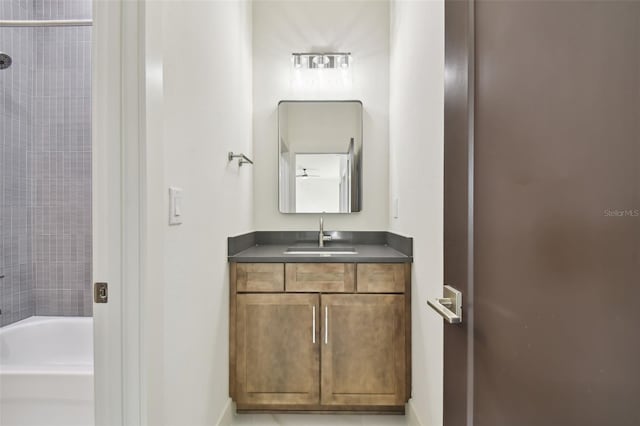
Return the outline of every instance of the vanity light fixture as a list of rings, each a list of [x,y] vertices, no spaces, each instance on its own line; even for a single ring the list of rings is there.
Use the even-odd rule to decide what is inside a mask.
[[[311,67],[314,68],[327,68],[327,67],[331,62],[330,58],[328,56],[322,55],[316,55],[312,57],[311,62]]]
[[[338,53],[292,53],[292,61],[294,68],[298,69],[302,68],[315,69],[348,69],[351,61],[351,53],[347,52],[340,52]]]

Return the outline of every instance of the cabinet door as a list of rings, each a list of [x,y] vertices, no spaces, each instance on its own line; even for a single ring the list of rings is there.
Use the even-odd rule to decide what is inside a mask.
[[[236,374],[237,400],[238,404],[317,404],[319,400],[319,296],[312,294],[238,294],[237,299],[237,314],[236,333],[237,357]]]
[[[327,405],[401,405],[405,403],[406,383],[405,332],[404,295],[370,295],[352,294],[350,295],[322,295],[322,320],[321,403]]]

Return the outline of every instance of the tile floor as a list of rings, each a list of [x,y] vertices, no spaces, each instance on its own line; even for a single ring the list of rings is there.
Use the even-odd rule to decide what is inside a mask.
[[[278,414],[274,415],[268,414],[242,414],[233,416],[233,425],[252,426],[326,426],[405,426],[409,424],[405,416],[397,415],[304,415],[288,414],[284,415]]]

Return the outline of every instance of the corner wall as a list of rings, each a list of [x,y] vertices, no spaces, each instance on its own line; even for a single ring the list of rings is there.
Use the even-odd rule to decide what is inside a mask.
[[[391,20],[390,119],[390,231],[414,237],[414,254],[412,298],[413,392],[411,403],[416,415],[424,426],[442,425],[443,326],[441,318],[427,307],[426,298],[441,296],[443,281],[443,172],[444,86],[444,4],[442,0],[426,1],[399,1],[392,2]],[[396,198],[399,206],[398,217],[394,218]]]
[[[145,32],[147,41],[146,73],[147,167],[146,173],[147,227],[145,234],[147,242],[143,327],[145,378],[144,415],[147,424],[162,426],[214,425],[228,402],[228,271],[226,244],[227,236],[251,231],[253,214],[253,169],[227,160],[228,151],[252,153],[251,92],[251,6],[247,1],[185,1],[148,2]],[[168,226],[168,186],[180,187],[183,191],[181,225]]]

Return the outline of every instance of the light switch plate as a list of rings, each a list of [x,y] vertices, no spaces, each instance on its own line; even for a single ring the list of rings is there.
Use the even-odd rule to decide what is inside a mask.
[[[178,225],[182,223],[182,189],[175,187],[169,187],[169,225]]]

